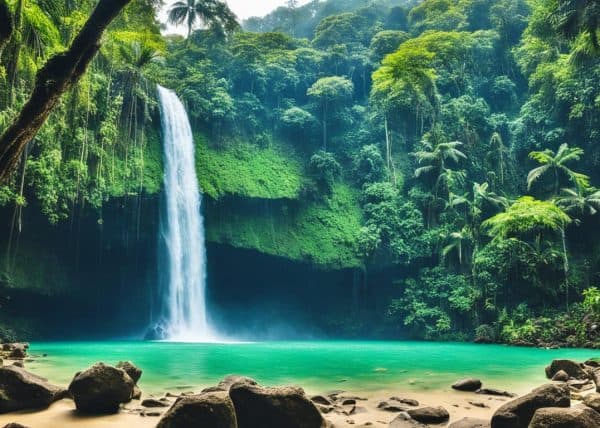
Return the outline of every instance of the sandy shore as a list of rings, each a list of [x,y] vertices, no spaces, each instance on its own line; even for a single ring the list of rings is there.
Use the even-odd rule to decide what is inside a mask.
[[[333,423],[335,427],[359,427],[369,423],[371,427],[385,427],[396,417],[397,413],[383,411],[377,408],[381,401],[387,401],[394,404],[389,398],[394,397],[410,398],[419,401],[420,406],[441,406],[447,409],[451,417],[451,423],[464,417],[475,417],[489,420],[495,410],[510,399],[455,391],[448,387],[448,390],[420,392],[405,392],[399,390],[364,393],[348,391],[340,394],[340,397],[358,397],[355,412],[350,416],[332,413],[323,416],[329,421]],[[159,416],[140,416],[140,401],[134,401],[129,404],[118,414],[107,416],[82,416],[77,414],[72,400],[61,400],[45,410],[37,412],[18,412],[0,416],[0,427],[10,422],[17,422],[32,428],[82,427],[91,428],[99,428],[126,427],[130,428],[155,427],[159,419]],[[316,391],[307,391],[308,395],[316,394]],[[167,409],[158,409],[162,414]],[[147,411],[157,411],[155,408]]]

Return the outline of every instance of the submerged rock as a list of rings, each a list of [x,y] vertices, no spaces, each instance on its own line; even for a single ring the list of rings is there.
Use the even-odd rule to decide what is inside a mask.
[[[90,368],[76,375],[69,386],[69,391],[73,396],[78,411],[85,413],[90,413],[105,414],[116,413],[119,409],[120,404],[131,401],[135,384],[132,378],[122,369],[98,363]]]
[[[268,388],[241,383],[237,383],[232,386],[229,392],[235,408],[239,428],[262,428],[267,426],[274,428],[321,428],[325,426],[325,422],[318,409],[305,395],[303,389],[294,387]]]
[[[507,403],[500,407],[492,417],[491,428],[527,428],[536,411],[541,408],[548,407],[570,407],[570,395],[569,388],[564,384],[547,384],[533,390],[532,392]]]
[[[45,379],[28,372],[22,368],[15,366],[5,366],[0,368],[0,413],[4,413],[21,410],[33,410],[45,408],[55,401],[59,400],[68,396],[67,391],[63,388],[51,384]]]
[[[187,428],[194,427],[227,428],[238,428],[235,410],[232,401],[226,391],[199,394],[180,398],[176,402],[165,414],[158,423],[157,428]]]
[[[465,378],[467,379],[462,379],[456,382],[451,387],[456,390],[463,391],[474,392],[482,388],[482,383],[479,379],[471,378]]]
[[[588,407],[584,406],[569,408],[544,408],[537,410],[532,419],[529,428],[596,428],[600,427],[600,414]]]
[[[415,420],[427,424],[438,424],[446,422],[449,418],[449,414],[447,410],[440,406],[435,407],[426,407],[415,409],[411,409],[407,411],[408,415]]]

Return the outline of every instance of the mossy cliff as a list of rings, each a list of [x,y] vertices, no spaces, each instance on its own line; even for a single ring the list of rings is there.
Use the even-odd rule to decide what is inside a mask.
[[[303,166],[296,155],[282,144],[262,148],[257,146],[238,142],[219,148],[210,148],[204,138],[196,137],[197,171],[201,187],[205,195],[206,207],[207,237],[208,241],[256,251],[270,255],[310,264],[322,269],[339,269],[357,267],[362,264],[355,251],[355,241],[361,225],[361,214],[356,190],[344,183],[336,183],[330,196],[311,201],[301,197],[302,189],[308,178]]]

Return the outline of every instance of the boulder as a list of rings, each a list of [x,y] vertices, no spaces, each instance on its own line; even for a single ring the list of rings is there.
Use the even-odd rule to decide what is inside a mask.
[[[569,375],[563,370],[559,370],[557,373],[556,372],[552,378],[552,381],[556,381],[565,382],[569,380]]]
[[[467,378],[459,380],[452,385],[452,388],[456,390],[463,391],[474,392],[482,388],[482,383],[479,379],[471,378]]]
[[[216,392],[223,391],[228,392],[233,385],[238,383],[250,385],[258,385],[258,383],[253,379],[249,377],[242,376],[236,375],[229,375],[219,382],[219,384],[212,387],[206,388],[201,392]]]
[[[411,409],[407,411],[408,415],[415,420],[422,423],[429,424],[438,424],[446,422],[449,418],[449,414],[447,410],[440,406],[435,407],[426,407],[415,409]]]
[[[565,359],[557,359],[552,361],[550,365],[545,368],[546,375],[550,380],[561,370],[565,372],[569,377],[582,380],[584,379],[588,379],[588,375],[584,369],[583,369],[582,365],[574,361]]]
[[[587,406],[600,413],[600,394],[598,393],[593,393],[588,395],[583,398],[583,403]]]
[[[397,417],[390,422],[388,428],[427,428],[427,425],[417,421],[412,418],[406,413],[400,413]]]
[[[22,368],[13,365],[9,366],[0,367],[0,413],[4,413],[21,410],[32,410],[45,408],[55,401],[59,400],[68,396],[65,389],[51,384],[45,379],[28,372]]]
[[[570,392],[568,386],[564,384],[546,384],[521,397],[507,403],[500,407],[494,414],[491,421],[491,428],[527,428],[534,414],[538,409],[546,407],[570,407]]]
[[[121,361],[115,366],[125,371],[131,378],[134,382],[136,384],[137,384],[143,373],[141,369],[140,369],[131,362],[129,361]]]
[[[325,421],[316,407],[305,395],[303,389],[294,387],[266,388],[246,383],[237,383],[232,385],[229,393],[235,408],[239,428],[262,428],[266,426],[274,428],[320,428],[325,426]]]
[[[30,428],[21,424],[13,422],[14,423],[10,423],[3,426],[3,428]]]
[[[157,428],[180,428],[199,427],[222,428],[238,428],[235,410],[232,402],[227,393],[228,392],[221,391],[188,396],[180,398],[176,402],[165,414],[158,423]]]
[[[485,420],[470,417],[466,417],[459,420],[449,425],[448,428],[490,428],[490,422]]]
[[[131,401],[135,384],[132,378],[122,369],[98,363],[90,368],[76,375],[69,386],[69,391],[73,397],[78,411],[85,413],[102,414],[116,413],[119,409],[120,404]]]
[[[588,407],[584,406],[569,408],[544,408],[537,410],[532,419],[529,428],[600,428],[600,414]]]
[[[140,388],[136,385],[137,386],[134,386],[132,394],[132,400],[140,400],[142,396],[142,392]]]

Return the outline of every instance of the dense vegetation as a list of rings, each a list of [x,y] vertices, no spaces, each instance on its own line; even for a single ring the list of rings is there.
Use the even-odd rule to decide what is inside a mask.
[[[359,268],[367,280],[372,272],[384,271],[394,286],[378,322],[392,332],[430,339],[471,339],[528,344],[600,345],[595,333],[600,317],[598,237],[600,192],[594,185],[600,183],[600,49],[598,41],[599,10],[596,1],[538,0],[313,1],[301,7],[292,2],[263,18],[250,19],[238,30],[227,13],[218,25],[198,30],[189,24],[190,37],[162,37],[153,13],[157,2],[136,0],[111,28],[101,53],[76,89],[72,90],[25,153],[21,166],[8,185],[0,187],[0,204],[14,207],[10,234],[18,233],[20,215],[32,203],[53,223],[64,221],[84,210],[95,212],[102,223],[102,205],[114,198],[137,198],[160,191],[161,163],[155,82],[176,90],[186,104],[197,139],[197,161],[201,185],[211,201],[222,204],[219,219],[208,231],[210,240],[331,269]],[[9,2],[17,30],[0,61],[0,130],[7,126],[31,89],[34,74],[48,56],[63,49],[89,12],[92,1],[16,0]],[[171,19],[187,26],[190,16],[174,13]],[[252,207],[263,202],[273,208],[267,213]]]

